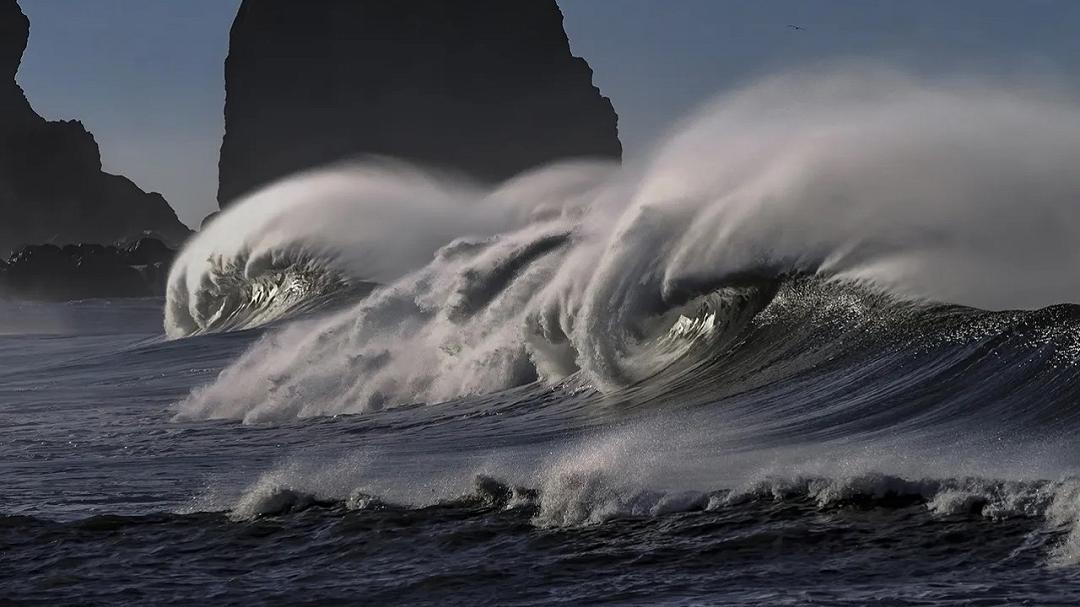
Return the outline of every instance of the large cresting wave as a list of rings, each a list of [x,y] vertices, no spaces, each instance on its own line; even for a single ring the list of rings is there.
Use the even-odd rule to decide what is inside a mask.
[[[537,170],[494,188],[383,161],[326,168],[273,185],[229,209],[183,250],[169,280],[165,330],[172,337],[254,326],[294,315],[330,298],[338,308],[268,333],[213,383],[192,393],[177,409],[182,419],[235,418],[250,422],[368,411],[402,404],[434,402],[528,385],[594,390],[611,396],[631,386],[702,384],[702,367],[715,379],[719,352],[741,352],[746,377],[768,367],[790,338],[806,352],[829,340],[832,350],[818,354],[828,361],[844,352],[844,331],[893,339],[981,331],[976,342],[1028,320],[990,315],[974,320],[944,303],[995,310],[1037,307],[1080,300],[1080,105],[1066,93],[970,81],[923,81],[885,69],[851,69],[776,77],[724,96],[685,121],[644,160],[619,167],[597,162],[571,162]],[[828,321],[835,330],[826,338],[814,324]],[[771,328],[773,341],[753,343]]]

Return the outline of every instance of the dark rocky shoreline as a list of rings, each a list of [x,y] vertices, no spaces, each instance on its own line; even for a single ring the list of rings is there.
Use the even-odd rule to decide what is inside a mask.
[[[92,134],[78,120],[47,120],[35,112],[15,78],[29,37],[30,23],[15,0],[0,0],[0,217],[0,252],[13,251],[7,260],[0,259],[0,297],[56,301],[108,297],[137,297],[163,294],[174,250],[192,234],[160,194],[144,191],[124,176],[104,172],[99,148]],[[96,242],[117,244],[31,244],[26,243]]]
[[[27,245],[15,251],[6,261],[0,259],[0,298],[7,297],[48,301],[58,301],[100,298],[164,296],[169,269],[176,252],[156,238],[145,237],[133,242],[111,245],[89,244],[72,244],[61,246],[50,244]]]

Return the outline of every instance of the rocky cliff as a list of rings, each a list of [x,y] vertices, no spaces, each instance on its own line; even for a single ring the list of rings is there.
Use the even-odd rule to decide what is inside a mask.
[[[484,180],[500,180],[537,165],[565,157],[621,157],[616,115],[611,104],[593,85],[589,64],[571,54],[560,11],[554,0],[264,0],[244,0],[233,23],[226,67],[225,135],[220,158],[219,204],[224,205],[259,186],[299,170],[362,155],[391,156],[465,173]]]
[[[15,0],[0,0],[0,259],[23,244],[88,242],[109,243],[122,239],[134,239],[150,231],[174,246],[191,234],[160,194],[143,192],[127,178],[102,172],[99,148],[92,135],[77,121],[47,121],[34,112],[14,78],[29,37],[29,22]]]

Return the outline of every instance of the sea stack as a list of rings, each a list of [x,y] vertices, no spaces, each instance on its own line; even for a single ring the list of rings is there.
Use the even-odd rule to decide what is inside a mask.
[[[620,158],[615,109],[592,83],[592,72],[586,61],[571,54],[561,12],[554,0],[305,0],[243,0],[232,27],[226,67],[225,134],[220,154],[218,202],[221,207],[259,187],[293,173],[332,162],[368,156],[393,157],[487,181],[499,181],[544,163],[571,157]]]
[[[175,247],[190,234],[160,194],[143,192],[128,178],[103,172],[98,144],[79,121],[47,121],[34,111],[14,78],[29,38],[29,21],[15,0],[0,0],[0,258],[22,245],[44,243],[61,245],[80,242],[109,243],[119,240],[135,240],[150,232]]]

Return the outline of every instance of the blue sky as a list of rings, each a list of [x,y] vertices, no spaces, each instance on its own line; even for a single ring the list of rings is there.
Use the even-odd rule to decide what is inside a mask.
[[[992,77],[1059,77],[1074,86],[1080,79],[1080,0],[560,0],[574,52],[590,60],[598,86],[611,98],[620,116],[620,132],[628,155],[640,154],[676,120],[714,95],[761,75],[844,58],[881,61],[928,74],[976,74]],[[101,144],[106,170],[127,174],[145,189],[161,191],[187,223],[195,225],[215,207],[217,152],[222,131],[223,69],[230,25],[239,0],[20,0],[31,21],[31,39],[18,77],[36,110],[50,119],[77,118],[85,123]]]

